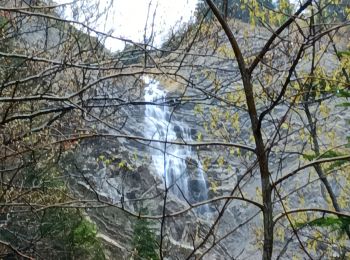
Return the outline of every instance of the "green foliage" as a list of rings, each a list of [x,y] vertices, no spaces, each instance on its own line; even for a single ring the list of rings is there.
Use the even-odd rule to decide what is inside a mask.
[[[340,104],[337,106],[346,107],[350,107],[350,102],[344,102]]]
[[[350,91],[343,89],[339,89],[341,90],[337,90],[337,96],[341,98],[344,98],[349,99],[350,97]],[[343,102],[339,104],[336,106],[346,107],[350,107],[350,102]]]
[[[317,156],[316,154],[304,154],[303,157],[309,161],[312,161],[316,159],[321,159],[332,158],[347,155],[333,150],[329,150],[320,155]],[[342,165],[349,162],[347,161],[349,160],[337,160],[330,165],[327,170],[331,170]]]
[[[97,233],[96,226],[92,223],[86,220],[87,219],[83,219],[75,225],[74,229],[70,232],[69,241],[72,243],[73,247],[76,251],[80,251],[84,254],[89,255],[93,255],[95,259],[105,259],[99,242],[96,237]]]
[[[228,0],[227,3],[227,7],[225,6],[224,1],[220,0],[212,0],[225,17],[227,14],[227,18],[234,18],[242,20],[244,22],[248,22],[252,20],[256,15],[255,11],[263,11],[266,7],[270,9],[274,9],[274,3],[270,0],[246,0],[248,1]],[[197,15],[205,13],[205,12],[208,7],[205,1],[199,1],[197,5],[196,11]],[[213,20],[214,16],[211,11],[207,16],[207,20]]]
[[[249,11],[244,7],[246,6],[240,2],[242,1],[230,0],[228,2],[227,15],[229,16],[227,17],[241,19],[242,21],[247,22],[249,21]],[[205,12],[208,7],[205,1],[199,1],[197,5],[196,11],[197,15],[205,13]],[[224,2],[221,0],[214,0],[213,2],[215,3],[219,10],[223,13],[225,13],[225,9]],[[210,12],[207,16],[206,20],[212,20],[215,18],[212,12]]]
[[[107,167],[111,166],[115,166],[119,171],[134,171],[134,169],[132,166],[127,160],[112,156],[107,157],[104,155],[99,155],[97,159],[96,158],[96,162],[101,162]],[[135,159],[135,154],[134,157]]]
[[[350,98],[350,92],[342,89],[337,91],[338,97]]]
[[[315,159],[320,159],[331,158],[339,156],[346,155],[332,150],[328,150],[330,151],[327,151],[320,155],[312,154],[305,154],[303,155],[304,159],[306,159],[310,161],[314,160]]]
[[[301,223],[297,223],[296,227],[303,227],[308,226],[313,227],[330,228],[331,231],[339,232],[339,236],[343,235],[347,229],[349,229],[350,222],[350,218],[348,217],[340,217],[342,218],[334,217],[321,217],[308,222]]]
[[[331,158],[344,155],[345,154],[342,154],[338,152],[332,150],[328,150],[330,151],[327,151],[320,155],[312,154],[304,154],[303,157],[308,160],[311,161],[316,159],[320,159]]]
[[[347,51],[338,51],[337,53],[340,57],[349,56],[350,56],[350,50],[345,50]]]
[[[350,69],[349,63],[350,57],[350,50],[346,50],[346,51],[337,52],[338,57],[339,56],[341,60],[345,60],[345,65],[343,65],[343,68],[348,75],[349,75]],[[337,96],[344,99],[349,100],[350,96],[350,91],[348,79],[346,79],[347,86],[345,87],[347,88],[342,88],[337,90]],[[339,106],[350,108],[350,102],[343,102],[338,105]],[[348,136],[347,139],[348,141],[347,148],[350,148],[350,136]]]
[[[0,27],[1,29],[7,25],[9,21],[8,20],[6,17],[2,16],[0,16]]]
[[[145,219],[138,219],[134,227],[133,244],[135,252],[135,259],[142,259],[155,260],[159,259],[157,252],[158,247],[156,239],[153,231],[151,230],[149,222]]]
[[[42,223],[40,227],[40,232],[43,237],[51,240],[52,243],[57,251],[65,252],[67,258],[72,258],[84,256],[94,259],[105,259],[101,244],[97,237],[97,230],[95,225],[83,217],[81,210],[64,209],[59,208],[55,209],[50,209],[45,212],[42,219]]]

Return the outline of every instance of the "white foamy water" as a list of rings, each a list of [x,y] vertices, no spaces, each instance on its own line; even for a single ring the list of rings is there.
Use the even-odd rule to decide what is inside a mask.
[[[192,203],[202,201],[207,199],[207,187],[203,171],[199,160],[196,159],[196,151],[189,146],[183,146],[159,142],[152,142],[150,145],[150,153],[152,157],[152,161],[157,174],[162,177],[167,188],[181,199],[183,199]],[[152,102],[155,104],[149,104],[145,106],[145,129],[144,133],[145,137],[168,142],[170,141],[187,142],[192,142],[191,129],[183,122],[179,122],[173,123],[172,116],[173,107],[170,107],[165,104],[166,91],[159,85],[159,82],[144,78],[146,85],[144,99],[148,102]],[[201,211],[205,209],[201,206]]]

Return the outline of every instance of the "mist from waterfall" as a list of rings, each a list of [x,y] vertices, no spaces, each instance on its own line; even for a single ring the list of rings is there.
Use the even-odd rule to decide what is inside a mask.
[[[193,134],[191,134],[191,128],[185,123],[174,120],[172,115],[174,107],[169,106],[165,103],[166,99],[166,91],[160,86],[158,82],[145,77],[144,80],[146,84],[144,98],[146,102],[154,103],[145,105],[145,120],[144,133],[145,137],[165,141],[163,142],[151,142],[150,154],[152,158],[152,162],[156,170],[156,174],[163,178],[164,183],[169,190],[181,199],[193,203],[206,200],[208,190],[201,164],[197,157],[195,149],[190,146],[165,143],[171,141],[183,142],[184,140],[188,142],[193,141]],[[201,207],[201,211],[207,211],[208,206]]]

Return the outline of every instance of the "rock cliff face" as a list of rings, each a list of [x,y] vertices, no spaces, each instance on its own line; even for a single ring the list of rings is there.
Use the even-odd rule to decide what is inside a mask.
[[[216,219],[219,209],[224,206],[224,196],[231,196],[232,188],[241,181],[240,193],[246,198],[255,199],[259,194],[260,180],[256,170],[246,174],[250,164],[255,159],[252,152],[226,149],[220,146],[206,145],[193,148],[190,153],[182,151],[180,145],[170,143],[175,142],[180,143],[198,141],[199,132],[206,141],[228,142],[222,133],[205,131],[205,125],[211,121],[210,112],[212,101],[200,102],[205,113],[199,114],[195,112],[195,105],[186,102],[164,107],[165,100],[161,99],[156,101],[161,109],[172,111],[168,119],[172,123],[165,126],[168,131],[166,150],[164,143],[158,144],[149,141],[120,139],[112,136],[102,140],[82,142],[72,156],[76,162],[67,164],[67,160],[62,160],[68,165],[79,165],[79,170],[66,170],[75,179],[71,189],[83,198],[99,196],[106,207],[102,213],[98,210],[91,209],[88,213],[101,229],[101,233],[121,245],[120,251],[111,250],[128,259],[131,253],[132,223],[136,220],[128,214],[138,215],[142,208],[147,208],[149,214],[157,219],[154,223],[155,234],[160,235],[161,219],[165,209],[167,215],[177,214],[204,200],[213,200],[206,206],[199,206],[173,217],[167,217],[164,224],[165,236],[164,240],[166,249],[164,255],[169,259],[185,259],[205,236]],[[258,208],[245,202],[234,201],[229,203],[215,230],[215,236],[204,246],[196,252],[197,257],[205,253],[205,259],[229,259],[233,254],[239,254],[242,259],[253,259],[261,257],[258,248],[259,238],[257,233],[262,224]],[[294,195],[294,191],[309,182],[313,174],[306,171],[304,175],[289,180],[283,192],[289,194],[289,208],[298,208],[300,201],[300,193],[310,207],[327,207],[327,195],[319,183],[310,184],[307,190]],[[145,106],[125,108],[122,112],[128,117],[128,121],[124,126],[122,134],[142,136],[150,130]],[[299,157],[291,153],[282,159],[277,151],[271,153],[270,168],[272,173],[277,172],[280,167],[289,172],[296,168]],[[347,132],[346,119],[350,118],[345,110],[335,106],[338,101],[328,100],[327,105],[337,117],[334,122],[337,128],[336,133],[340,136],[346,136]],[[183,161],[181,173],[165,178],[159,173],[165,171],[158,158],[164,154],[170,157]],[[253,145],[243,127],[235,137],[248,147]],[[293,134],[290,141],[292,146],[296,147],[305,145],[302,139]],[[244,111],[239,111],[239,122],[248,128],[247,115]],[[273,116],[282,117],[289,107],[280,105]],[[164,131],[159,121],[158,127],[154,129],[154,139],[161,140],[157,133]],[[282,250],[284,237],[280,237],[275,244],[276,251]],[[340,191],[339,182],[331,180],[332,187],[338,195]],[[238,130],[227,124],[225,133]],[[300,118],[290,120],[290,124],[300,125]],[[169,164],[165,174],[171,174],[175,169]],[[168,93],[169,97],[181,99],[177,93]],[[290,246],[298,248],[298,243],[294,241]],[[223,238],[219,243],[215,241],[216,237]],[[189,132],[183,133],[184,124]],[[190,95],[194,95],[195,90],[189,90]],[[268,133],[270,123],[265,124]],[[166,159],[161,159],[166,164],[170,162]],[[281,210],[276,203],[276,210]],[[166,204],[163,203],[166,194]],[[286,260],[291,255],[285,255]],[[221,124],[225,128],[225,121]]]
[[[72,26],[59,31],[57,24],[47,27],[46,19],[37,18],[25,20],[16,33],[19,47],[26,46],[32,50],[44,50],[51,67],[62,66],[48,84],[48,91],[39,94],[58,95],[75,94],[62,102],[53,100],[50,104],[67,106],[67,109],[80,108],[61,124],[54,127],[70,137],[79,132],[79,143],[74,143],[74,149],[66,149],[60,156],[59,165],[74,197],[80,200],[79,206],[86,208],[85,216],[98,225],[98,237],[103,241],[106,248],[106,256],[110,259],[128,259],[133,256],[133,227],[138,215],[144,215],[145,208],[158,239],[162,241],[164,259],[261,259],[262,228],[260,178],[255,156],[251,128],[238,68],[222,32],[206,32],[193,43],[191,52],[174,52],[166,55],[151,51],[146,64],[136,63],[132,64],[122,61],[123,53],[112,54],[103,49],[94,37],[85,47],[90,50],[93,45],[93,55],[80,53],[80,40],[69,45],[70,34],[80,34]],[[286,98],[275,107],[262,122],[264,141],[272,144],[269,152],[269,167],[273,181],[295,170],[302,164],[307,163],[306,157],[315,147],[306,135],[310,124],[303,102],[291,109],[291,104],[297,101]],[[288,209],[296,208],[303,204],[310,208],[329,208],[327,192],[313,170],[305,169],[298,175],[287,180],[275,195],[274,204],[276,215],[283,212],[282,199]],[[264,111],[279,92],[280,86],[296,53],[292,47],[281,41],[266,59],[266,64],[253,75],[259,112]],[[310,104],[309,111],[321,130],[317,135],[323,149],[344,145],[348,133],[347,121],[350,117],[346,110],[336,105],[340,102],[332,96],[319,94],[320,101]],[[261,28],[247,28],[247,25],[236,22],[231,28],[237,28],[237,37],[246,57],[253,57],[271,33]],[[300,257],[299,241],[293,237],[293,231],[287,228],[288,222],[282,222],[276,229],[274,257],[290,259],[294,253]],[[320,60],[325,70],[331,72],[337,69],[338,63],[333,52],[327,49]],[[335,178],[329,173],[329,180],[336,196],[340,198],[345,191],[342,187],[343,177]],[[301,74],[309,70],[310,62],[306,57],[296,70]],[[155,62],[168,70],[156,72]],[[72,47],[69,57],[62,51]],[[335,247],[334,252],[339,252],[341,248]],[[350,206],[345,202],[344,210]],[[296,88],[288,94],[295,94]]]
[[[208,88],[198,89],[196,83],[186,89],[174,90],[170,87],[159,85],[166,91],[170,89],[166,99],[155,100],[158,105],[152,105],[169,111],[167,120],[169,120],[167,140],[169,144],[130,140],[114,140],[110,138],[101,145],[101,140],[91,146],[81,142],[81,150],[84,160],[92,161],[95,166],[85,168],[86,174],[95,180],[97,193],[103,195],[106,200],[110,200],[118,209],[109,208],[107,214],[125,214],[123,210],[138,214],[142,208],[147,208],[150,215],[158,219],[154,223],[155,232],[159,237],[163,229],[164,255],[167,259],[185,259],[195,250],[193,257],[204,257],[204,259],[228,259],[238,256],[242,259],[256,259],[261,257],[261,239],[260,235],[262,222],[257,206],[239,200],[226,203],[224,196],[232,196],[232,190],[239,181],[240,187],[236,194],[241,194],[246,199],[256,200],[260,193],[260,180],[257,169],[250,170],[255,158],[252,152],[246,149],[232,149],[219,145],[205,145],[193,147],[190,154],[185,152],[170,142],[187,143],[195,141],[211,141],[228,143],[233,140],[248,147],[254,147],[251,137],[249,119],[244,107],[229,106],[231,122],[221,118],[215,118],[216,113],[223,115],[213,107],[222,105],[220,98],[226,94],[214,90],[213,82],[199,72],[191,75],[195,81]],[[284,196],[288,196],[288,208],[298,208],[302,202],[313,208],[328,208],[327,193],[322,184],[318,183],[314,172],[305,169],[303,174],[288,180],[283,189]],[[290,172],[297,168],[301,160],[295,151],[302,151],[307,142],[300,135],[298,131],[289,134],[287,128],[282,128],[279,134],[288,136],[289,147],[287,153],[276,150],[271,151],[270,164],[272,178],[277,178],[281,172]],[[122,108],[128,119],[123,128],[122,134],[142,136],[150,130],[145,106]],[[347,129],[346,120],[350,119],[345,109],[336,106],[338,100],[328,99],[322,104],[329,109],[328,113],[337,115],[333,121],[321,126],[335,132],[339,144],[346,142]],[[297,113],[290,112],[288,103],[281,103],[271,114],[272,119],[263,122],[267,141],[275,132],[274,121],[282,118],[287,112],[290,119],[287,124],[300,130],[307,118]],[[132,218],[128,218],[116,235],[103,228],[101,232],[108,235],[125,247],[121,254],[126,258],[131,254],[130,239],[132,235]],[[158,173],[165,171],[157,158],[158,148],[166,158],[174,157],[184,162],[179,176],[170,178]],[[221,91],[236,93],[241,91],[240,82],[235,79],[235,69],[228,63],[220,62],[220,67],[229,69],[233,79],[225,73],[215,78],[222,82],[234,82]],[[276,256],[285,249],[285,240],[291,236],[292,231],[285,230],[274,241]],[[298,240],[291,239],[288,243],[290,250],[282,254],[282,258],[289,259],[299,247]],[[207,243],[201,246],[201,242],[217,219],[223,206],[225,210]],[[182,213],[193,205],[206,199],[212,200],[206,207],[199,206]],[[164,127],[159,126],[149,138],[159,139]],[[330,180],[335,193],[340,194],[340,181]],[[97,161],[101,154],[112,162],[108,165],[103,165]],[[283,212],[282,206],[275,202],[275,212]],[[128,169],[112,166],[116,163],[120,166],[123,159]],[[315,104],[311,109],[316,117],[318,108]],[[328,61],[327,66],[331,72],[335,65]],[[111,221],[108,217],[102,221],[107,227]],[[166,175],[172,172],[177,169],[166,169]],[[169,188],[176,184],[181,191]],[[218,62],[214,60],[209,66],[215,67]],[[324,121],[324,115],[319,115],[319,122]],[[169,215],[162,223],[162,214]],[[332,60],[332,53],[324,55]],[[327,140],[326,136],[318,136],[322,140]],[[304,185],[308,185],[307,189],[301,189]],[[170,162],[164,159],[162,163]],[[336,247],[335,252],[341,250]],[[184,124],[187,129],[184,133]],[[235,123],[232,118],[237,118]]]

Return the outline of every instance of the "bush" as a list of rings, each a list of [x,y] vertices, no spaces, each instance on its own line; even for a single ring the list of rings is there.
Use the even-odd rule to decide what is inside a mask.
[[[65,252],[63,258],[67,258],[71,259],[87,257],[89,259],[105,259],[101,244],[97,237],[97,231],[96,226],[85,218],[80,210],[64,209],[52,209],[45,214],[40,229],[42,236],[51,240],[55,248],[59,252]]]
[[[134,227],[134,234],[133,238],[134,254],[135,259],[139,259],[158,260],[159,258],[158,254],[157,253],[158,245],[153,231],[151,230],[149,222],[145,219],[138,219]]]

